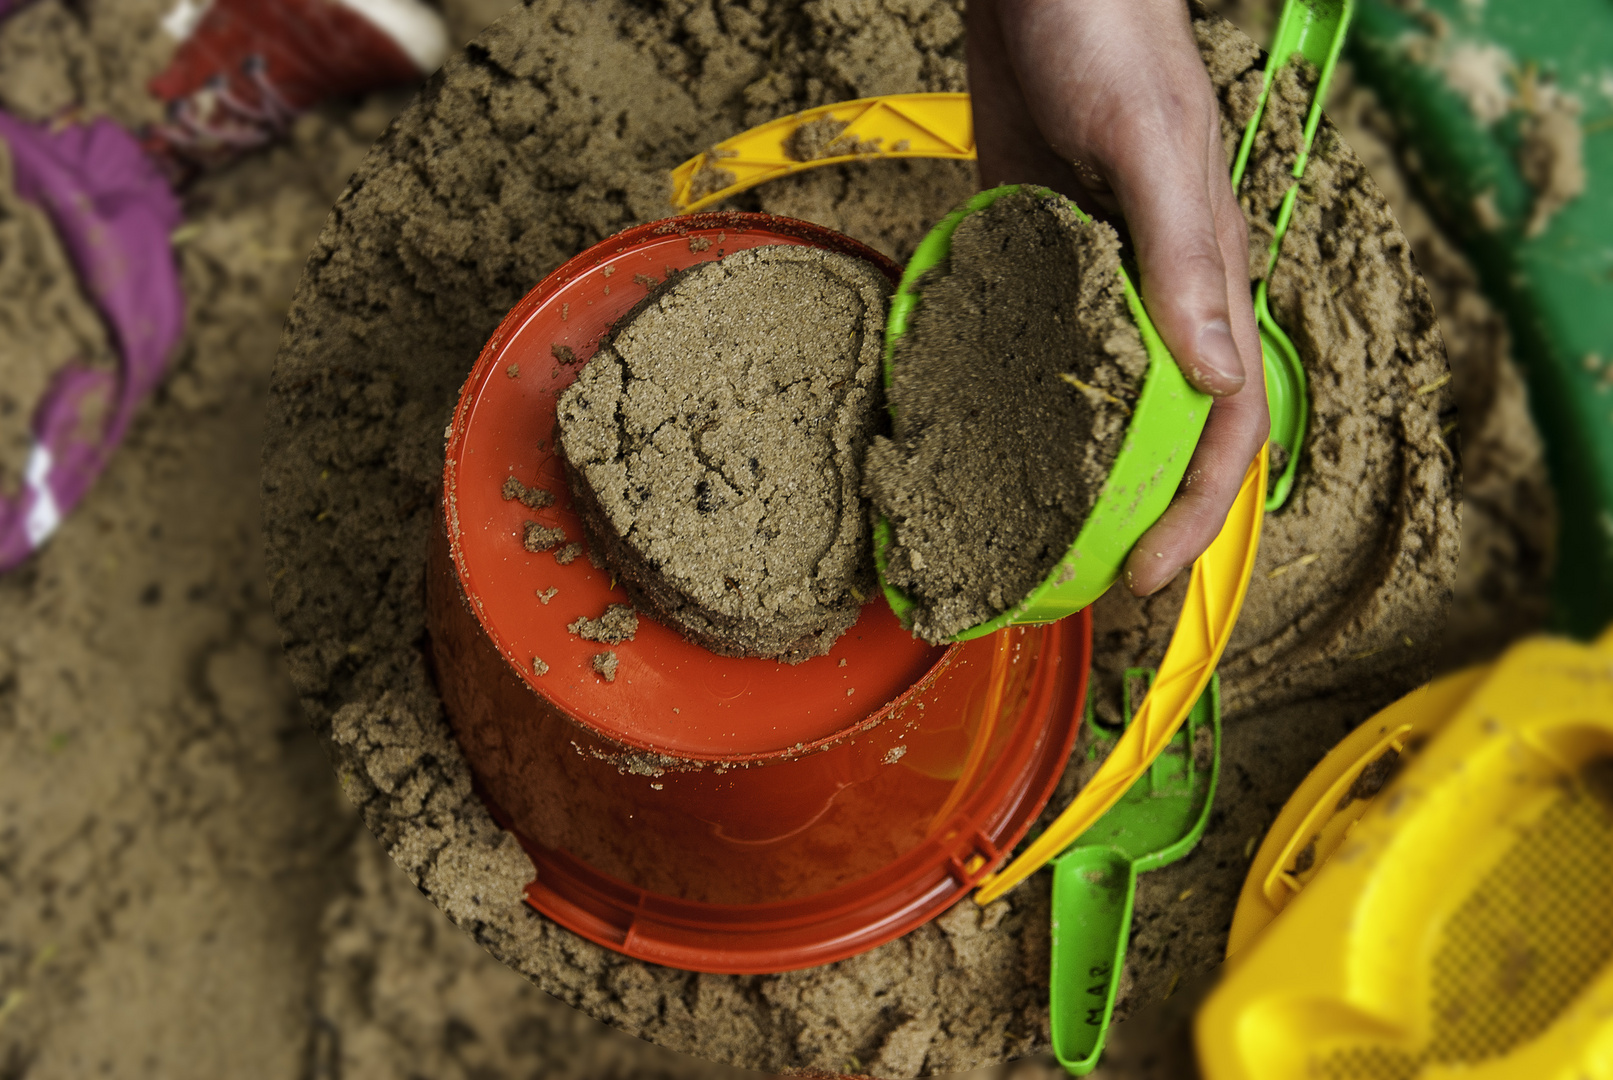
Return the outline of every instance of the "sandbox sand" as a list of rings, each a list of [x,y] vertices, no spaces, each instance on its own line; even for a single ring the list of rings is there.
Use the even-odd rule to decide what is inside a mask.
[[[182,248],[192,323],[171,375],[96,489],[46,550],[0,584],[0,1073],[50,1080],[93,1074],[165,1077],[693,1078],[749,1076],[633,1040],[557,1002],[487,955],[473,910],[462,933],[429,904],[352,816],[285,674],[259,555],[258,448],[270,363],[300,265],[351,171],[406,97],[331,108],[299,124],[291,144],[204,183],[187,204],[196,231]],[[924,87],[961,88],[961,49],[952,5],[823,5],[773,45],[745,8],[628,23],[612,71],[579,62],[539,91],[488,66],[479,91],[496,112],[522,93],[595,121],[526,138],[519,112],[504,112],[510,156],[554,185],[523,192],[520,172],[502,202],[470,190],[447,222],[422,220],[411,235],[470,244],[530,199],[564,207],[564,222],[507,281],[488,264],[434,266],[408,243],[386,257],[426,280],[457,273],[491,297],[468,317],[484,332],[541,272],[623,222],[628,198],[649,218],[664,213],[645,173],[616,167],[647,146],[657,169],[725,135],[808,102]],[[987,935],[957,914],[816,982],[752,979],[735,995],[720,980],[672,977],[558,942],[554,955],[604,1014],[623,1024],[697,1008],[715,1036],[889,1075],[951,1068],[1036,1045],[956,973],[953,957],[989,969],[987,980],[1044,996],[1046,914],[1028,888]],[[1450,352],[1464,448],[1463,558],[1457,574],[1452,662],[1484,655],[1539,620],[1552,532],[1539,446],[1497,316],[1476,292],[1471,272],[1407,195],[1368,97],[1341,92],[1333,115],[1393,205],[1426,275]],[[1159,996],[1213,949],[1249,840],[1266,827],[1288,785],[1363,713],[1361,704],[1335,701],[1228,719],[1226,791],[1204,848],[1180,866],[1142,878],[1131,1000]],[[168,0],[41,0],[0,27],[0,102],[41,118],[74,101],[132,122],[156,113],[139,89],[169,49],[156,27]],[[809,217],[903,257],[926,228],[928,208],[955,206],[973,184],[965,165],[923,162],[835,167],[753,191],[735,205]],[[332,370],[311,376],[350,403],[306,477],[311,518],[354,542],[353,559],[391,534],[381,514],[355,519],[368,463],[389,462],[410,478],[397,505],[428,496],[441,460],[420,463],[365,429],[364,413],[419,412],[420,374]],[[332,620],[344,636],[300,643],[294,654],[316,715],[395,676],[400,689],[378,710],[407,725],[416,669],[374,666],[389,594],[408,600],[417,563],[354,563],[354,606],[308,591],[309,618]],[[401,745],[348,761],[339,779],[363,802],[410,765]],[[615,37],[623,12],[537,10],[566,24],[555,47]],[[1156,1048],[1121,1024],[1100,1077],[1140,1080]],[[353,283],[352,304],[406,307],[432,295],[396,275]],[[503,12],[502,0],[445,4],[460,41]],[[636,106],[634,70],[650,52],[675,86]],[[989,1073],[1000,1080],[1045,1080],[1059,1074],[1042,1060]],[[591,167],[628,177],[600,193],[579,190]],[[997,933],[1029,939],[1006,959],[981,947]],[[481,343],[475,328],[457,338],[461,375]],[[449,188],[464,158],[449,153],[430,166]],[[439,436],[455,379],[425,382],[440,397]],[[644,132],[639,108],[669,118],[667,132]],[[974,1016],[983,1035],[962,1047],[952,1035]],[[453,135],[438,121],[425,142],[451,151]],[[404,864],[419,873],[422,849],[403,849]],[[778,1027],[758,1034],[756,1016],[778,1016]]]
[[[186,202],[190,234],[179,247],[191,320],[169,376],[88,498],[41,553],[0,581],[0,1076],[61,1080],[97,1075],[185,1080],[429,1076],[436,1080],[492,1076],[617,1080],[702,1080],[742,1076],[620,1034],[543,994],[493,959],[424,900],[357,821],[288,681],[263,566],[258,494],[262,422],[268,376],[292,288],[329,209],[369,146],[412,95],[404,93],[334,107],[298,123],[291,144],[203,182]],[[46,119],[73,102],[132,124],[157,114],[141,89],[171,49],[157,26],[172,0],[39,1],[0,25],[0,104],[25,117]],[[462,41],[507,8],[487,1],[450,3],[447,16]]]
[[[265,478],[271,569],[293,677],[335,752],[349,792],[394,857],[455,920],[546,991],[632,1033],[708,1058],[767,1069],[858,1066],[889,1075],[954,1070],[1036,1051],[1044,1039],[1045,896],[1029,889],[984,917],[969,904],[879,951],[827,968],[770,977],[706,977],[643,965],[584,942],[525,909],[518,897],[532,867],[476,800],[425,669],[420,583],[441,465],[441,433],[468,364],[505,311],[543,274],[579,249],[632,222],[666,215],[666,169],[746,123],[751,105],[735,70],[780,91],[760,112],[892,89],[959,89],[961,24],[948,4],[923,9],[922,49],[904,19],[855,17],[836,4],[757,24],[751,36],[711,29],[699,80],[663,18],[625,3],[520,8],[450,64],[371,156],[331,219],[294,302],[275,378]],[[307,499],[330,500],[320,530],[308,530]],[[937,218],[955,198],[930,208],[908,205],[913,218]],[[784,71],[760,74],[775,54]]]
[[[635,221],[665,214],[665,170],[743,123],[745,98],[706,82],[657,44],[667,28],[637,7],[543,5],[518,10],[446,69],[379,144],[329,219],[293,304],[272,390],[265,485],[271,575],[293,677],[328,741],[350,796],[393,856],[439,906],[493,952],[561,999],[624,1029],[682,1051],[754,1068],[843,1067],[907,1076],[920,1071],[949,1071],[1029,1053],[1046,1045],[1047,879],[1042,875],[986,911],[967,902],[909,936],[844,963],[771,977],[709,977],[640,965],[578,939],[524,908],[519,890],[533,871],[514,841],[501,833],[472,792],[425,668],[420,585],[441,464],[441,434],[464,373],[503,312],[534,282],[577,249]],[[1242,851],[1312,761],[1361,715],[1361,706],[1285,713],[1286,727],[1268,729],[1245,723],[1243,738],[1230,737],[1231,798],[1194,857],[1159,875],[1140,905],[1127,1006],[1161,996],[1174,980],[1215,962],[1246,860]],[[830,34],[836,6],[808,9],[811,25],[781,24],[780,33]],[[1454,523],[1448,475],[1435,466],[1433,508]],[[1200,904],[1172,909],[1160,899],[1198,882]],[[917,221],[936,220],[957,200],[906,207]],[[947,88],[947,64],[917,65],[941,73],[901,88]],[[780,55],[811,55],[816,63],[839,54],[789,42]],[[772,107],[814,104],[812,83]],[[887,88],[878,82],[844,85],[836,98]],[[579,182],[610,195],[580,202],[572,196]],[[771,54],[774,40],[758,29],[754,46]],[[1087,764],[1066,776],[1062,803]],[[1388,505],[1421,506],[1401,491]],[[1281,745],[1259,746],[1258,729]]]
[[[1411,249],[1371,176],[1332,124],[1324,121],[1316,137],[1296,208],[1269,284],[1272,313],[1293,339],[1307,370],[1312,411],[1292,495],[1282,509],[1267,516],[1244,608],[1221,665],[1226,704],[1233,711],[1347,691],[1386,703],[1427,677],[1449,610],[1460,542],[1454,395],[1430,292],[1417,272]],[[1250,228],[1250,279],[1265,276],[1272,215],[1289,185],[1310,87],[1298,67],[1281,71],[1252,151],[1241,199]],[[1114,589],[1094,606],[1097,664],[1112,712],[1124,667],[1159,663],[1188,584],[1184,573],[1172,587],[1142,601]],[[1230,157],[1259,96],[1261,59],[1255,47],[1228,24],[1198,23],[1201,50],[1214,50],[1208,66],[1223,100],[1223,139]]]

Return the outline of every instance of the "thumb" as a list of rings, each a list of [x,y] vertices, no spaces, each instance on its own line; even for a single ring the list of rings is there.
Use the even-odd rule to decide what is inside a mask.
[[[1216,111],[1212,117],[1185,116],[1169,125],[1178,131],[1149,141],[1111,164],[1111,178],[1135,247],[1143,301],[1157,329],[1191,384],[1218,397],[1236,393],[1250,376],[1259,377],[1258,342],[1246,278],[1247,230],[1232,193],[1218,136],[1210,146],[1209,132],[1219,136],[1219,110],[1206,84],[1205,106]]]

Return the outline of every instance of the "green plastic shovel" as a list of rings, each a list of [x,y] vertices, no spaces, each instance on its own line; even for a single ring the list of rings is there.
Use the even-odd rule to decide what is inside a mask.
[[[1195,848],[1206,827],[1218,779],[1221,729],[1218,675],[1214,676],[1185,723],[1141,779],[1054,863],[1050,1002],[1053,1050],[1061,1065],[1072,1075],[1086,1075],[1097,1066],[1109,1027],[1126,956],[1138,875],[1178,860]],[[1123,692],[1125,723],[1131,723],[1131,686],[1136,679],[1152,680],[1152,669],[1128,669]],[[1207,769],[1195,760],[1195,743],[1200,730],[1211,731],[1212,751]],[[1112,741],[1118,737],[1095,724],[1089,697],[1087,725],[1097,739]]]

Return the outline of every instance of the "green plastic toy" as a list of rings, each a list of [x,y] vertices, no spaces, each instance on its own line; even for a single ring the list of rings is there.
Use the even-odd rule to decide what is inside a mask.
[[[1211,398],[1188,384],[1143,308],[1131,270],[1123,265],[1120,272],[1127,301],[1148,352],[1149,365],[1125,435],[1106,482],[1078,536],[1058,564],[1026,598],[993,619],[960,632],[954,640],[964,641],[990,634],[1006,626],[1056,621],[1091,604],[1115,581],[1130,550],[1165,509],[1178,488],[1206,420]],[[932,228],[910,259],[892,303],[886,330],[884,362],[885,384],[888,390],[894,377],[894,351],[922,297],[917,285],[922,275],[948,257],[953,233],[965,217],[1022,188],[1008,185],[980,192]],[[893,527],[883,517],[874,523],[875,560],[884,592],[895,614],[906,623],[915,604],[904,592],[890,584],[885,574]],[[1047,188],[1029,188],[1041,196],[1065,198]],[[1091,219],[1070,203],[1082,222]]]
[[[1168,505],[1177,490],[1209,413],[1210,397],[1188,385],[1142,305],[1132,268],[1123,265],[1120,272],[1127,300],[1148,351],[1150,365],[1121,448],[1090,515],[1063,558],[1027,597],[995,618],[960,632],[954,640],[969,640],[1011,625],[1052,622],[1091,604],[1114,583],[1130,550]],[[1269,257],[1274,264],[1298,195],[1298,185],[1322,112],[1321,105],[1336,65],[1355,0],[1290,0],[1281,17],[1259,105],[1245,132],[1232,175],[1234,189],[1240,184],[1275,71],[1296,53],[1315,63],[1321,75],[1306,125],[1304,148],[1293,167],[1296,181],[1281,205]],[[1271,441],[1283,448],[1287,457],[1267,497],[1267,511],[1279,508],[1290,494],[1308,419],[1307,381],[1294,345],[1271,316],[1263,281],[1255,296],[1272,427]],[[948,257],[953,233],[964,218],[1021,187],[1011,184],[981,192],[946,217],[927,234],[907,266],[893,301],[886,329],[884,371],[887,390],[893,380],[895,346],[923,298],[918,284],[923,275]],[[885,594],[896,616],[907,622],[915,602],[885,577],[893,527],[883,517],[874,523],[875,562]],[[1031,188],[1046,197],[1063,198],[1047,188]],[[1081,221],[1091,219],[1071,203]]]
[[[1304,129],[1303,144],[1292,170],[1294,180],[1280,206],[1268,255],[1267,274],[1260,283],[1253,300],[1261,339],[1271,425],[1270,441],[1283,448],[1287,458],[1280,470],[1275,469],[1266,507],[1269,513],[1280,508],[1290,494],[1308,422],[1308,387],[1303,367],[1292,340],[1277,324],[1269,308],[1267,286],[1300,191],[1298,180],[1303,174],[1314,137],[1323,116],[1323,106],[1349,27],[1356,0],[1288,0],[1282,11],[1270,49],[1258,106],[1246,126],[1231,174],[1235,192],[1241,184],[1274,79],[1280,68],[1298,55],[1316,66],[1319,76]]]
[[[1218,782],[1221,732],[1218,676],[1214,676],[1183,726],[1141,779],[1053,865],[1050,1003],[1053,1051],[1062,1066],[1073,1075],[1087,1075],[1098,1064],[1112,1016],[1128,944],[1138,874],[1178,861],[1196,846],[1206,827]],[[1137,679],[1153,679],[1151,669],[1129,669],[1123,693],[1125,723],[1131,722],[1131,686]],[[1201,730],[1211,731],[1212,749],[1207,770],[1195,759],[1196,741]],[[1088,725],[1097,747],[1118,737],[1095,724],[1089,696]]]
[[[1553,608],[1556,627],[1586,639],[1600,632],[1613,608],[1613,251],[1613,102],[1608,73],[1613,67],[1613,5],[1604,0],[1485,0],[1425,0],[1414,7],[1394,0],[1363,0],[1349,52],[1358,79],[1372,87],[1393,118],[1412,165],[1408,174],[1435,217],[1473,260],[1485,291],[1507,318],[1517,359],[1527,375],[1531,408],[1543,436],[1559,514]],[[1520,164],[1527,139],[1531,102],[1539,104],[1548,88],[1577,100],[1585,191],[1544,222],[1535,222],[1536,196]],[[1474,72],[1484,73],[1484,63],[1459,68],[1453,57],[1489,62],[1502,115],[1469,102]]]

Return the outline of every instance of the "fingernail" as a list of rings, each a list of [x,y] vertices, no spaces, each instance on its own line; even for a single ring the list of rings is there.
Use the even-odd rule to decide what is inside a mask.
[[[1143,596],[1151,596],[1166,588],[1173,581],[1180,571],[1179,567],[1167,574],[1146,592]]]
[[[1243,379],[1243,366],[1228,323],[1224,320],[1214,320],[1204,325],[1199,332],[1196,344],[1197,358],[1200,365],[1224,379],[1241,383]]]
[[[1180,568],[1174,569],[1164,575],[1155,583],[1140,592],[1138,588],[1138,575],[1132,567],[1128,566],[1125,570],[1126,587],[1135,595],[1141,597],[1151,596],[1167,586],[1174,579]],[[1147,567],[1140,576],[1146,581],[1154,575],[1150,571],[1157,572],[1157,567]],[[1164,556],[1162,552],[1153,552],[1152,557],[1156,560],[1161,560]]]

